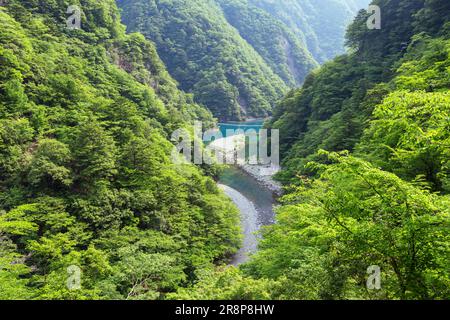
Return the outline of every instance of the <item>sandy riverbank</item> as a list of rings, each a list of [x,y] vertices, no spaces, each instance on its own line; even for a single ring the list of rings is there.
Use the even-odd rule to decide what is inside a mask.
[[[253,203],[238,191],[226,185],[218,184],[219,188],[233,201],[238,208],[241,214],[241,218],[243,239],[242,247],[240,249],[234,256],[231,262],[232,265],[237,266],[248,261],[251,254],[255,253],[257,251],[258,241],[257,233],[260,228],[258,221],[258,213]]]

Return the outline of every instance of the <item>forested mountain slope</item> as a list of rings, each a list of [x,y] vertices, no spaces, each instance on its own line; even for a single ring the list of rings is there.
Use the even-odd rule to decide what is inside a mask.
[[[287,91],[287,85],[272,70],[255,50],[244,40],[240,36],[237,30],[228,24],[218,4],[211,0],[177,0],[163,1],[121,0],[117,2],[123,10],[123,20],[127,25],[129,31],[140,31],[155,43],[161,57],[166,64],[171,75],[180,82],[181,88],[186,91],[193,92],[197,101],[208,107],[214,114],[222,120],[235,120],[247,117],[265,117],[270,113],[274,104]]]
[[[235,270],[216,270],[204,275],[194,287],[181,289],[170,298],[200,297],[230,299],[396,299],[440,300],[450,298],[450,18],[450,2],[446,0],[374,0],[381,8],[383,24],[381,30],[369,30],[366,25],[369,14],[361,11],[347,33],[351,52],[328,63],[308,77],[303,87],[290,93],[278,107],[271,125],[280,129],[284,159],[282,177],[286,185],[285,194],[277,211],[276,223],[263,231],[259,250],[248,263]]]
[[[68,1],[9,0],[6,6],[0,7],[0,299],[160,299],[167,293],[193,281],[200,270],[207,269],[237,250],[239,242],[239,219],[235,207],[220,193],[212,179],[204,175],[200,169],[190,165],[176,166],[171,160],[172,145],[168,139],[170,133],[196,119],[212,124],[211,113],[192,102],[192,97],[179,91],[160,60],[153,45],[140,34],[125,34],[115,2],[111,0],[84,0],[77,2],[82,10],[81,30],[67,30],[66,24]],[[71,290],[67,283],[77,285],[76,274],[81,276],[81,290]]]
[[[440,28],[429,27],[422,21],[435,18],[424,15],[433,15],[423,8],[424,0],[382,3],[384,12],[382,30],[367,30],[366,23],[368,16],[364,13],[358,16],[348,31],[348,44],[351,48],[352,52],[324,65],[319,71],[311,74],[301,89],[292,92],[278,105],[271,125],[281,130],[281,147],[287,169],[298,170],[321,148],[331,151],[352,150],[358,142],[372,114],[374,108],[391,89],[388,82],[392,80],[410,46],[410,52],[419,42],[422,30],[433,36],[445,33],[444,20],[436,22]],[[443,8],[441,14],[445,14],[447,8]],[[427,6],[432,7],[432,1]],[[287,173],[288,177],[293,175]]]
[[[216,0],[220,5],[228,22],[239,31],[239,34],[258,52],[277,75],[281,77],[286,84],[291,87],[296,87],[302,84],[307,74],[318,65],[307,49],[301,39],[296,35],[283,23],[277,20],[268,13],[245,0]]]
[[[273,17],[282,22],[305,44],[305,47],[320,64],[333,58],[338,55],[344,53],[344,37],[347,26],[360,9],[366,9],[371,0],[281,0],[277,1],[267,0],[247,0],[252,4],[264,10]]]
[[[352,1],[327,0],[316,3],[290,0],[282,1],[246,0],[172,0],[168,1],[152,0],[117,0],[118,4],[123,10],[123,20],[129,31],[139,31],[154,42],[160,55],[172,76],[179,81],[183,90],[194,93],[197,101],[206,106],[221,120],[233,120],[255,117],[264,117],[271,114],[275,102],[291,87],[296,87],[302,84],[307,74],[318,65],[317,61],[322,62],[343,52],[345,26],[356,13],[356,4]],[[347,2],[353,5],[348,7]]]

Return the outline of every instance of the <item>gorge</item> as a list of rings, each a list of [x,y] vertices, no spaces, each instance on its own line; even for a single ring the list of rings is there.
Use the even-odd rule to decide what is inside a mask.
[[[0,300],[449,300],[450,289],[450,0],[372,0],[382,17],[381,29],[368,27],[367,0],[7,0],[0,4]],[[204,129],[246,127],[260,130],[262,122],[254,119],[268,119],[263,126],[279,131],[281,168],[223,167],[213,162],[178,162],[176,133],[183,131],[188,141],[197,135],[194,124],[201,123]],[[259,174],[273,173],[284,195],[275,197]],[[377,270],[379,286],[370,287],[367,281],[369,271]]]

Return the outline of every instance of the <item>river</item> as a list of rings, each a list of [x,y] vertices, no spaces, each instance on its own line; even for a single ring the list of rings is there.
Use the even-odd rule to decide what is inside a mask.
[[[237,266],[248,261],[251,254],[256,252],[258,248],[259,233],[261,227],[273,224],[275,219],[273,207],[276,201],[273,192],[258,182],[255,178],[234,166],[231,166],[223,171],[219,180],[219,186],[230,199],[235,203],[241,214],[243,238],[243,242],[242,246],[236,255],[232,259],[231,264]],[[258,133],[263,125],[264,120],[252,120],[254,121],[222,123],[218,125],[223,137],[229,136],[229,130],[254,130]]]
[[[243,244],[239,251],[232,259],[231,264],[236,266],[246,262],[251,254],[257,250],[259,236],[257,234],[260,230],[262,226],[270,225],[274,223],[275,217],[273,206],[276,202],[274,194],[265,187],[259,184],[254,178],[235,167],[228,167],[222,174],[219,182],[219,186],[225,193],[237,206],[241,214],[243,238]]]

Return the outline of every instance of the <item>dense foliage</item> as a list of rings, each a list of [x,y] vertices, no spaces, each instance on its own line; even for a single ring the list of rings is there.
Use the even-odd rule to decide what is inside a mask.
[[[245,268],[248,273],[259,278],[277,279],[282,284],[275,294],[288,299],[441,299],[450,297],[450,275],[448,271],[450,213],[448,209],[448,199],[441,198],[402,180],[393,174],[381,170],[366,162],[344,154],[323,154],[331,164],[327,165],[310,164],[318,173],[318,179],[306,180],[282,200],[283,206],[278,212],[276,225],[265,232],[261,250]],[[367,290],[366,283],[368,266],[378,265],[382,271],[382,290]]]
[[[140,34],[125,35],[115,3],[111,0],[75,0],[82,10],[81,30],[67,30],[66,25],[67,7],[75,1],[11,1],[0,10],[0,299],[160,299],[167,293],[193,282],[199,273],[233,253],[239,245],[238,215],[234,206],[220,193],[212,179],[204,175],[201,169],[190,165],[174,165],[170,158],[172,147],[168,137],[172,130],[185,126],[196,118],[212,124],[211,113],[192,102],[192,97],[179,91],[160,60],[153,45]],[[70,290],[66,283],[81,269],[81,290]]]

